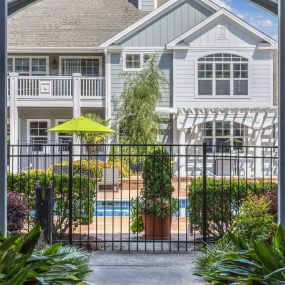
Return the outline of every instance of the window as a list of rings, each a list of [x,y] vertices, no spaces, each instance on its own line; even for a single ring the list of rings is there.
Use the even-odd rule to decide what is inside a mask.
[[[198,96],[244,96],[248,95],[248,77],[249,73],[248,68],[248,60],[240,56],[229,54],[215,54],[198,59]]]
[[[242,152],[244,148],[242,148],[245,144],[246,139],[247,135],[247,128],[243,125],[238,123],[219,121],[215,122],[207,122],[202,125],[202,132],[205,144],[206,142],[208,146],[208,153],[213,153],[213,146],[216,146],[216,153],[229,153],[231,150],[231,145],[233,150]]]
[[[61,71],[62,75],[67,76],[71,76],[75,73],[79,73],[83,76],[101,76],[101,59],[99,58],[62,58],[61,61]]]
[[[138,71],[142,69],[142,55],[139,53],[135,53],[133,54],[125,54],[124,57],[124,69],[128,71]]]
[[[23,76],[28,76],[32,75],[37,76],[43,76],[47,75],[47,68],[48,64],[47,62],[47,58],[35,57],[10,57],[12,58],[8,58],[8,72],[15,72]]]
[[[29,124],[29,130],[30,140],[31,144],[35,144],[42,145],[47,144],[48,140],[48,134],[47,129],[48,131],[48,122],[46,121],[30,121]],[[33,149],[33,151],[43,151],[43,146],[34,146]]]

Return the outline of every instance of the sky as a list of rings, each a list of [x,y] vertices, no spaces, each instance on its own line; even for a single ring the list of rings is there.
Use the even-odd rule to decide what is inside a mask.
[[[266,11],[251,3],[247,0],[211,0],[219,5],[224,7],[243,19],[247,22],[259,29],[261,31],[270,36],[276,40],[278,39],[278,20],[276,16]]]

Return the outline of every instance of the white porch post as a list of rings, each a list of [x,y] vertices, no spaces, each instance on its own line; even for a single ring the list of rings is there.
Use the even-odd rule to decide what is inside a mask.
[[[10,126],[10,137],[11,151],[12,157],[10,158],[10,162],[11,170],[13,173],[17,173],[18,169],[18,147],[15,146],[19,143],[18,132],[18,109],[17,105],[18,85],[18,81],[19,77],[18,73],[10,73]]]
[[[261,146],[262,146],[261,132],[260,130],[256,130],[255,133],[255,146],[257,147],[255,151],[255,154],[257,158],[256,157],[255,162],[256,170],[254,174],[253,172],[253,176],[255,173],[256,177],[257,178],[262,178],[263,176],[263,163],[262,156],[263,154]]]
[[[81,96],[81,74],[79,73],[74,73],[73,76],[73,118],[79,117],[81,114],[80,98]],[[73,138],[74,144],[78,145],[79,143],[80,145],[80,139],[78,136],[74,136]],[[74,155],[78,155],[80,154],[80,148],[81,147],[77,146],[75,147],[74,148]],[[74,159],[77,159],[76,156],[74,156]]]
[[[180,177],[185,177],[186,175],[187,164],[186,153],[186,130],[180,130],[179,133],[179,148],[178,152],[179,156],[176,162],[178,167],[177,168],[176,172],[176,176],[180,175]]]

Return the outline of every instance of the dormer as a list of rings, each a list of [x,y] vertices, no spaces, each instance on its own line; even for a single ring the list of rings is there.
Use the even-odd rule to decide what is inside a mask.
[[[144,11],[152,11],[156,9],[157,7],[157,0],[138,0],[138,9]]]

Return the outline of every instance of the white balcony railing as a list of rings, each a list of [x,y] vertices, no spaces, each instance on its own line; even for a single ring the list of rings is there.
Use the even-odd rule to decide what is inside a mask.
[[[96,77],[66,76],[20,76],[10,75],[8,79],[8,99],[11,94],[11,92],[15,91],[15,97],[24,99],[25,98],[35,98],[60,97],[64,97],[66,98],[74,96],[75,88],[74,80],[80,80],[79,89],[77,91],[82,99],[86,98],[91,99],[103,99],[105,96],[105,78],[101,77]],[[11,80],[13,80],[13,90],[11,87]]]

